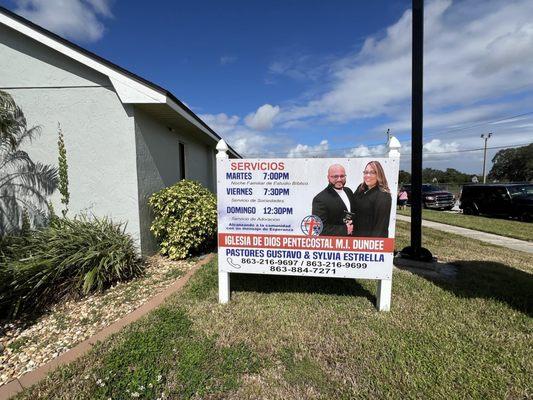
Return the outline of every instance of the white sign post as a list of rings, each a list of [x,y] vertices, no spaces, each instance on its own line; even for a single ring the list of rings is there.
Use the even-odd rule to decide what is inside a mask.
[[[398,176],[400,156],[400,142],[392,136],[388,143],[388,157],[317,159],[228,159],[226,143],[222,140],[217,144],[218,260],[219,288],[219,303],[227,303],[230,298],[230,273],[247,273],[331,277],[378,280],[377,307],[384,312],[390,310]],[[348,231],[349,219],[353,219],[353,232]],[[332,170],[344,171],[332,176]]]
[[[217,161],[217,192],[221,192],[224,179],[221,169],[219,166],[227,160],[229,159],[227,152],[228,150],[228,146],[222,138],[218,143],[216,147],[217,153],[216,157]],[[229,302],[230,296],[230,278],[229,273],[225,271],[221,271],[219,267],[218,274],[219,302],[224,304]]]

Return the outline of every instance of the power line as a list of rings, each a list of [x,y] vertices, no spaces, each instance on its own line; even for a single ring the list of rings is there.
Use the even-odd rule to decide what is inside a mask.
[[[460,131],[474,128],[507,120],[510,120],[529,115],[533,115],[533,111],[529,112],[498,118],[494,120],[490,120],[480,123],[464,127],[451,129],[443,131],[428,134],[424,136],[425,138],[432,137],[438,135]],[[351,150],[356,149],[362,146],[367,147],[372,147],[377,146],[384,145],[383,141],[378,143],[366,144],[362,144],[357,146],[345,147],[334,148],[326,150],[309,150],[302,153],[305,154],[320,154],[326,152],[332,151]],[[275,153],[271,153],[268,155],[285,155],[289,152],[277,152]],[[247,155],[247,157],[261,156],[265,153],[256,153]],[[411,142],[408,139],[407,143]]]
[[[464,127],[460,127],[448,130],[432,133],[424,136],[426,137],[430,137],[443,134],[466,130],[487,125],[487,124],[491,124],[507,120],[515,119],[523,116],[532,115],[533,111],[524,113],[511,116],[503,117],[495,120],[489,120],[484,122],[476,123],[476,124]]]
[[[480,151],[484,151],[486,149],[483,147],[480,148],[466,149],[451,151],[442,152],[428,153],[425,154],[429,155],[435,155],[435,156],[443,154],[452,154],[470,152]],[[487,147],[486,150],[493,149],[498,149],[513,148],[525,146],[529,145],[531,143],[527,143],[523,144],[512,145],[498,146]],[[408,156],[412,154],[408,153],[404,153],[400,155],[403,156]],[[387,154],[379,154],[384,156]]]
[[[484,126],[486,125],[508,120],[512,120],[520,117],[529,115],[533,115],[533,111],[509,116],[497,118],[499,119],[489,120],[464,127],[460,127],[427,134],[424,135],[424,139],[434,137],[440,135],[471,129]],[[407,143],[411,142],[407,139]]]
[[[426,153],[426,155],[431,155],[452,154],[470,152],[480,151],[484,151],[485,147],[480,147],[482,148],[464,149],[460,150],[448,151],[430,153]],[[486,150],[494,149],[515,148],[529,145],[531,143],[527,143],[523,144],[499,146],[486,147]],[[369,156],[365,156],[365,158],[375,156],[386,156],[388,153],[383,153],[379,154],[373,154]],[[412,155],[410,153],[402,153],[401,156],[403,157]],[[355,157],[346,157],[349,158],[357,158]]]
[[[432,155],[447,154],[459,153],[468,152],[481,151],[485,149],[484,147],[480,147],[482,148],[466,149],[444,152],[428,153]],[[512,148],[526,146],[530,144],[531,143],[527,143],[523,144],[511,145],[499,146],[487,147],[487,149],[495,149]],[[410,155],[410,153],[405,153],[401,155],[404,156]]]

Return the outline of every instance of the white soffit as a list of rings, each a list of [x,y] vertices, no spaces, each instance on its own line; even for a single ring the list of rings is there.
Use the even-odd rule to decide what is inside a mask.
[[[110,80],[120,99],[124,103],[132,104],[143,103],[160,103],[165,102],[166,96],[162,97],[163,101],[158,101],[152,97],[144,91],[132,85],[127,82],[122,81],[114,77],[109,76]]]
[[[198,121],[194,118],[185,110],[181,106],[171,99],[167,97],[167,102],[168,106],[174,110],[189,122],[198,128],[209,136],[213,139],[218,142],[220,138],[216,136],[207,129]]]
[[[166,103],[166,95],[159,92],[106,65],[103,63],[53,39],[16,20],[5,14],[0,12],[0,22],[13,29],[87,66],[109,77],[120,98],[123,103]]]

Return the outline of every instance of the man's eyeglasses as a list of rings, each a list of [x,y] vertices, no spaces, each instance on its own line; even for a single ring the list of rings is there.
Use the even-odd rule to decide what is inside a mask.
[[[376,175],[376,172],[374,171],[363,171],[363,175]]]
[[[347,175],[332,175],[329,177],[335,180],[342,179],[346,178]]]

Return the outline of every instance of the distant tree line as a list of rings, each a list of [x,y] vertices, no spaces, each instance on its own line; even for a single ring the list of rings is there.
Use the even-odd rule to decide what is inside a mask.
[[[509,148],[498,151],[492,160],[493,166],[487,178],[492,181],[514,181],[518,182],[523,181],[533,181],[533,142],[528,145],[516,148]]]
[[[460,183],[471,182],[472,175],[461,172],[453,168],[449,168],[444,171],[436,169],[430,168],[426,168],[422,170],[422,181],[425,183],[441,182],[442,183]],[[400,170],[399,175],[399,183],[411,183],[411,175],[408,171]]]
[[[489,182],[528,182],[533,181],[533,142],[532,144],[516,148],[501,149],[492,159],[493,165],[487,177]],[[453,168],[449,168],[444,171],[431,168],[426,168],[422,170],[422,181],[425,183],[461,183],[472,182],[473,174],[467,174],[459,171]],[[411,173],[400,169],[399,176],[399,183],[411,183]],[[478,177],[481,183],[483,177]]]

